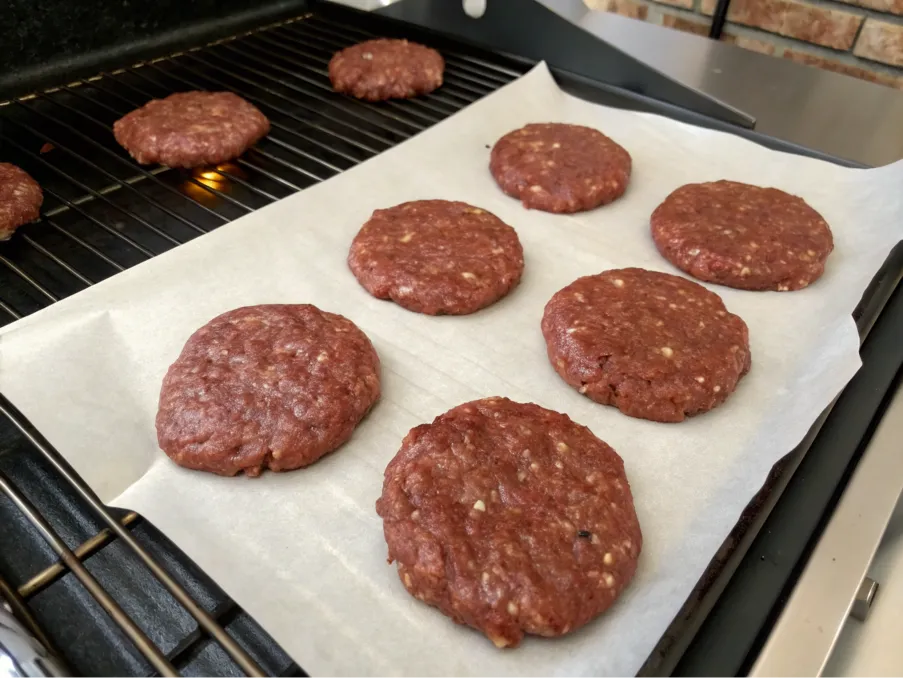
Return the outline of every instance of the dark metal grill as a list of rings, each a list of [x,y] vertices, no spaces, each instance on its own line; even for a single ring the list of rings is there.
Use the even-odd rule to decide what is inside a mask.
[[[373,34],[312,16],[229,40],[110,73],[8,103],[2,113],[4,158],[23,167],[41,183],[46,194],[42,222],[22,228],[11,242],[0,247],[0,324],[11,322],[242,215],[327,178],[401,142],[517,77],[521,69],[459,52],[443,51],[448,64],[444,86],[433,94],[413,100],[370,104],[335,95],[329,84],[326,67],[333,52]],[[136,165],[114,141],[110,127],[116,119],[152,98],[190,89],[229,89],[258,105],[272,119],[272,133],[237,161],[193,172],[158,167],[149,170]]]
[[[285,23],[8,102],[0,108],[0,141],[3,159],[23,167],[43,185],[45,201],[41,222],[21,228],[8,243],[0,244],[0,327],[252,211],[338,173],[409,138],[519,76],[525,67],[492,55],[441,46],[447,63],[444,87],[431,95],[412,100],[369,104],[334,94],[327,78],[327,61],[336,50],[376,35],[314,14]],[[105,509],[66,463],[14,407],[0,395],[0,424],[0,591],[40,638],[58,649],[73,670],[81,674],[144,675],[180,672],[187,675],[298,674],[303,672],[254,621],[156,529],[133,513]],[[272,122],[272,134],[236,161],[195,171],[139,167],[115,142],[111,129],[113,121],[152,98],[191,89],[232,90],[260,107]]]

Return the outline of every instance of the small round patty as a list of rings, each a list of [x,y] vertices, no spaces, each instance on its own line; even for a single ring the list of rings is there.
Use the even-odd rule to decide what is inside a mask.
[[[525,207],[555,213],[571,213],[589,210],[614,201],[625,192],[631,173],[631,157],[625,149],[597,130],[583,126],[555,123],[531,124],[507,134],[497,141],[491,151],[490,171],[500,187],[507,195],[520,199]]]
[[[719,296],[682,277],[630,267],[581,278],[556,293],[546,305],[541,325],[550,361],[561,378],[597,403],[614,406],[629,416],[664,422],[677,422],[719,406],[734,391],[740,378],[749,371],[751,362],[747,326],[741,318],[728,312]]]
[[[312,305],[273,305],[241,307],[216,317],[193,334],[164,378],[156,421],[159,446],[177,465],[227,476],[243,473],[257,477],[264,469],[287,471],[308,465],[343,444],[380,395],[379,360],[367,336],[356,325],[342,316],[321,311]]]
[[[652,237],[662,256],[678,268],[701,280],[747,290],[797,290],[808,286],[823,274],[826,260],[833,249],[833,236],[823,217],[802,199],[780,190],[723,180],[715,182],[685,185],[672,192],[651,216]]]
[[[406,40],[390,39],[376,39],[357,44],[337,52],[329,62],[328,71],[333,87],[336,91],[369,101],[379,101],[394,98],[407,98],[429,93],[441,86],[443,82],[444,60],[436,50]]]
[[[643,541],[622,459],[604,442],[565,415],[531,404],[520,404],[504,398],[488,398],[456,406],[430,423],[411,429],[385,472],[383,492],[375,507],[383,520],[390,562],[396,561],[399,576],[408,592],[457,621],[483,631],[497,647],[517,647],[525,633],[557,637],[581,627],[608,609],[633,577]]]
[[[43,193],[38,183],[22,169],[12,164],[0,162],[0,240],[9,239],[18,227],[38,219],[40,215],[40,210],[43,200]]]
[[[194,91],[174,94],[163,99],[153,100],[114,123],[114,136],[139,164],[162,164],[170,167],[189,168],[226,162],[239,156],[270,131],[270,122],[253,104],[230,92],[215,92]]]
[[[392,300],[408,310],[432,315],[472,313],[491,304],[506,295],[520,280],[524,265],[523,251],[515,230],[490,213],[466,203],[441,200],[422,200],[404,203],[387,209],[375,211],[353,240],[348,257],[349,266],[361,285],[376,298]]]

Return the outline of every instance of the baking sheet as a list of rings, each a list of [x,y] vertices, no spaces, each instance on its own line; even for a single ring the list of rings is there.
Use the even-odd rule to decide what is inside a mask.
[[[903,238],[903,163],[873,170],[853,170],[765,149],[745,140],[652,116],[592,105],[560,92],[544,64],[528,74],[417,137],[343,174],[243,218],[3,329],[0,335],[0,386],[106,501],[141,513],[181,546],[311,674],[490,674],[495,675],[634,674],[643,663],[774,462],[791,450],[859,366],[857,331],[849,315],[893,245]],[[408,430],[463,401],[497,394],[563,411],[611,444],[624,457],[644,535],[644,549],[635,581],[606,616],[561,640],[528,639],[515,651],[498,651],[478,633],[454,624],[408,595],[385,560],[386,548],[374,507],[385,467]],[[548,364],[539,325],[544,304],[553,293],[577,277],[614,267],[635,266],[674,272],[652,247],[648,215],[669,192],[683,183],[724,178],[776,186],[805,197],[831,223],[837,244],[822,281],[795,293],[753,293],[712,287],[750,326],[753,368],[724,407],[677,425],[640,421],[593,403],[562,383]],[[178,469],[157,448],[153,422],[161,378],[191,332],[215,315],[243,304],[307,302],[351,318],[370,336],[382,360],[384,397],[342,450],[299,472],[230,479]],[[524,281],[508,298],[470,317],[425,317],[367,296],[344,264],[350,240],[373,210],[421,197],[464,200],[491,211],[516,228],[527,253]],[[626,196],[610,206],[573,217],[527,211],[497,189],[488,172],[489,147],[498,137],[523,123],[559,121],[596,126],[630,150],[635,168]]]

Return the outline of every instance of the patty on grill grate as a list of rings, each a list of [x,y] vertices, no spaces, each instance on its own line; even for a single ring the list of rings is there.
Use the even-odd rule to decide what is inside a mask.
[[[329,62],[328,70],[330,79],[335,90],[364,100],[377,101],[395,98],[407,98],[431,92],[443,84],[444,60],[436,50],[404,40],[376,39],[351,46],[335,54]]]
[[[236,158],[270,131],[269,120],[253,105],[231,92],[204,92],[196,91],[173,94],[163,99],[153,100],[114,123],[114,137],[141,165],[158,163],[172,167],[190,168],[221,163]]]
[[[164,378],[156,422],[159,446],[180,466],[230,476],[241,472],[256,477],[265,469],[287,471],[309,465],[346,442],[356,426],[380,396],[379,359],[367,336],[351,321],[339,315],[324,312],[311,305],[287,305],[273,304],[240,308],[221,314],[194,333]]]
[[[12,164],[0,162],[0,240],[9,239],[18,227],[39,218],[40,210],[43,200],[43,193],[38,183],[22,169]]]
[[[363,287],[375,297],[394,301],[406,309],[431,315],[472,313],[493,303],[506,295],[520,280],[524,265],[523,251],[515,230],[490,213],[465,203],[441,200],[420,200],[375,211],[353,240],[348,259],[350,268]]]
[[[609,608],[634,575],[643,540],[621,457],[587,428],[554,411],[497,397],[465,403],[410,431],[396,456],[386,468],[382,495],[375,506],[383,520],[390,561],[396,561],[400,579],[410,593],[454,619],[483,631],[498,648],[518,646],[525,633],[557,637],[581,627]]]

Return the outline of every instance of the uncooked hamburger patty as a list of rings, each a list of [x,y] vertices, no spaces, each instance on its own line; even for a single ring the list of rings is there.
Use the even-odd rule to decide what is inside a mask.
[[[491,304],[507,294],[520,280],[524,266],[523,251],[515,231],[489,212],[462,202],[439,200],[423,200],[405,203],[388,209],[375,211],[353,240],[348,259],[350,268],[363,287],[375,297],[392,300],[407,309],[431,315],[471,313]]]
[[[365,100],[377,101],[395,98],[407,98],[431,92],[443,84],[444,60],[436,50],[404,40],[388,39],[376,39],[357,44],[337,52],[329,62],[328,71],[334,90]]]
[[[231,92],[209,92],[195,91],[174,94],[159,100],[153,100],[114,123],[114,138],[141,164],[158,163],[172,167],[190,168],[221,163],[236,158],[269,132],[270,126],[268,119],[253,105]]]
[[[719,296],[682,277],[630,267],[581,278],[556,293],[545,307],[542,326],[549,358],[557,373],[569,384],[596,402],[616,407],[626,415],[663,422],[676,422],[719,406],[735,389],[739,380],[751,368],[747,326],[741,318],[728,312]]]
[[[597,130],[583,126],[555,123],[531,124],[507,134],[497,141],[491,152],[490,172],[505,193],[522,201],[524,207],[556,213],[572,213],[588,210],[611,202],[621,196],[626,189],[631,171],[631,158],[625,149]]]
[[[802,199],[779,190],[723,180],[715,182],[685,185],[672,192],[652,214],[651,225],[654,242],[662,255],[675,266],[701,280],[747,290],[796,290],[806,287],[822,275],[827,257],[833,249],[833,236],[823,217]]]
[[[179,466],[231,476],[241,472],[255,477],[265,469],[284,471],[306,466],[343,444],[380,395],[379,360],[368,338],[354,323],[339,315],[324,312],[311,305],[262,305],[241,308],[221,314],[193,334],[164,378],[156,422],[159,445]]]
[[[22,169],[9,163],[0,163],[0,240],[7,240],[18,227],[35,220],[39,218],[43,197],[42,191],[38,183]]]
[[[459,622],[481,630],[498,647],[517,647],[525,633],[557,637],[583,626],[609,608],[633,577],[643,541],[622,459],[587,428],[574,423],[567,416],[530,404],[520,404],[504,398],[489,398],[457,406],[429,423],[412,429],[386,470],[382,495],[376,508],[383,521],[390,562],[396,561],[400,580],[411,594]]]

